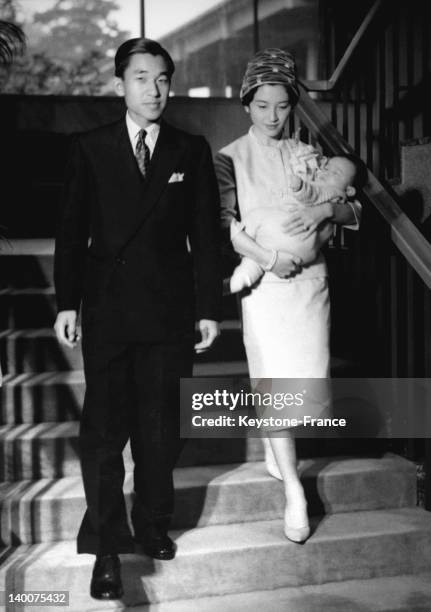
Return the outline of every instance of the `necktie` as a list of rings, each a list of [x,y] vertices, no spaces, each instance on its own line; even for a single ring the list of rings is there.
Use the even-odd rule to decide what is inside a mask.
[[[146,132],[144,129],[141,129],[137,141],[135,154],[140,171],[144,178],[147,175],[150,162],[150,152],[149,148],[145,142]]]

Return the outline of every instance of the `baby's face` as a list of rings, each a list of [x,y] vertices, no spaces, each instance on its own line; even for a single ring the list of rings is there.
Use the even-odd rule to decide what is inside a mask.
[[[316,174],[315,182],[321,184],[328,185],[344,191],[353,184],[356,173],[356,169],[353,163],[348,159],[341,157],[333,157],[328,159],[326,163],[320,168]]]

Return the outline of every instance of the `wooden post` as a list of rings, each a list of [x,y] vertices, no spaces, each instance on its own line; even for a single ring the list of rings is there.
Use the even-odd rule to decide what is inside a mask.
[[[140,35],[141,37],[145,37],[145,0],[140,0]]]
[[[259,0],[253,0],[253,35],[254,49],[254,53],[258,52],[260,48],[259,33],[259,21],[258,12],[259,4]]]

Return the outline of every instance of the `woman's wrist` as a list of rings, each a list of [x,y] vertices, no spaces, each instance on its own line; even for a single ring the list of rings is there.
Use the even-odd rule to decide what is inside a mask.
[[[325,220],[332,221],[334,222],[335,218],[335,203],[329,201],[325,203],[324,202]]]
[[[273,251],[256,244],[257,249],[252,258],[264,271],[266,266],[270,263],[273,255]]]
[[[276,250],[272,250],[271,253],[271,257],[269,261],[263,266],[263,270],[266,271],[271,271],[274,267],[277,261],[278,257],[278,253]]]

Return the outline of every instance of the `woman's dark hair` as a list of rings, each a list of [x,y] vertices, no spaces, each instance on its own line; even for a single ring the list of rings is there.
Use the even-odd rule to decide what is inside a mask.
[[[365,163],[360,158],[355,155],[351,154],[341,154],[336,157],[341,157],[347,160],[354,165],[355,169],[355,176],[353,186],[358,189],[362,189],[366,185],[368,181],[368,169]]]
[[[164,59],[166,64],[168,77],[171,78],[175,70],[175,65],[168,51],[157,42],[153,40],[145,38],[133,38],[123,43],[118,49],[115,56],[115,76],[122,78],[124,77],[124,73],[130,62],[130,58],[136,54],[150,54],[154,56],[160,56]]]
[[[285,89],[288,94],[289,98],[289,102],[293,109],[298,102],[299,98],[294,90],[287,85],[282,85]],[[261,85],[254,88],[247,93],[241,100],[242,106],[249,106],[252,101],[253,100],[257,90]],[[271,84],[275,85],[275,83],[266,83],[271,85]],[[263,82],[262,85],[266,85]]]

